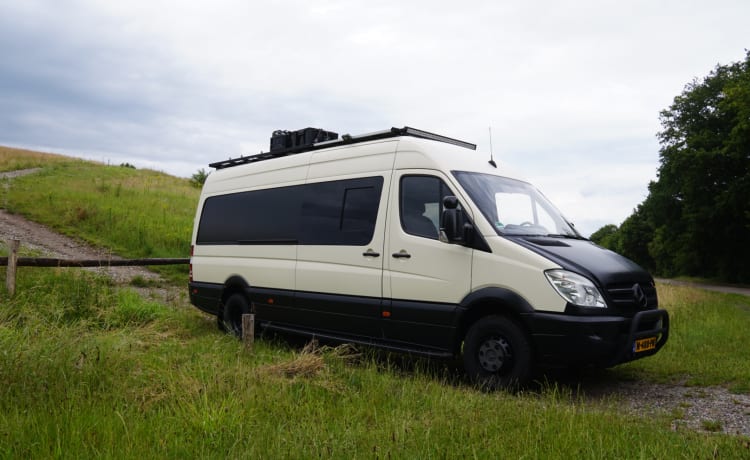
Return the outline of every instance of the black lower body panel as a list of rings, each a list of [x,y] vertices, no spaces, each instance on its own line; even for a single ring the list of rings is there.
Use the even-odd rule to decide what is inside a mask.
[[[224,288],[223,284],[195,282],[190,282],[189,287],[190,303],[206,313],[217,315],[220,309],[221,296]]]
[[[361,336],[313,330],[298,327],[291,325],[280,324],[271,322],[261,322],[260,326],[263,330],[274,331],[328,341],[340,343],[348,343],[369,346],[388,351],[426,357],[441,359],[449,359],[455,356],[449,351],[428,347],[421,347],[414,344],[391,341],[386,340],[381,337],[375,337]]]

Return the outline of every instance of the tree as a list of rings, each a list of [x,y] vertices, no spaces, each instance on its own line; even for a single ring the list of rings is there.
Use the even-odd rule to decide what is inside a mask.
[[[750,281],[750,265],[746,263],[750,255],[750,52],[746,52],[745,60],[716,68],[702,80],[696,79],[689,83],[669,108],[660,113],[663,129],[658,135],[660,142],[660,164],[657,181],[650,184],[648,197],[642,207],[643,219],[651,225],[654,233],[648,245],[649,255],[654,261],[658,271],[721,278],[731,281]]]
[[[618,234],[618,251],[623,255],[629,258],[645,268],[653,271],[656,267],[654,261],[650,254],[649,247],[650,242],[654,233],[652,225],[649,221],[645,207],[642,203],[634,211],[621,225]]]
[[[750,51],[746,51],[745,60],[726,65],[719,65],[703,79],[693,79],[674,100],[671,106],[659,113],[663,130],[658,133],[660,144],[660,163],[657,180],[649,183],[649,195],[614,232],[606,226],[591,236],[598,243],[614,249],[643,266],[661,275],[692,275],[745,283],[750,282],[750,195]]]
[[[608,224],[591,234],[590,239],[597,244],[614,251],[618,251],[619,242],[618,233],[618,227],[613,224]]]

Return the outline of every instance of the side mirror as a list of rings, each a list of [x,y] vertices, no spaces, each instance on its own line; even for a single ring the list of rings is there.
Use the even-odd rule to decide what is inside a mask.
[[[446,243],[464,243],[467,231],[465,226],[470,224],[461,225],[461,212],[457,209],[458,205],[458,199],[454,196],[447,196],[443,198],[443,212],[441,218],[441,226],[439,234],[439,241]]]
[[[450,209],[454,210],[457,209],[458,205],[458,201],[456,197],[454,196],[445,196],[443,199],[443,203],[444,209]]]

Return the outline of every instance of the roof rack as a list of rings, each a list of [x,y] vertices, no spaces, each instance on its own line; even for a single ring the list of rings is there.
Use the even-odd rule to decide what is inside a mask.
[[[392,138],[402,136],[409,136],[442,142],[458,146],[472,150],[476,150],[476,145],[471,143],[409,127],[398,128],[394,127],[388,130],[353,136],[346,134],[339,139],[337,133],[313,128],[307,128],[293,132],[285,131],[274,131],[271,140],[271,151],[254,155],[210,163],[209,167],[220,169],[311,151],[337,146],[365,142],[374,140]]]

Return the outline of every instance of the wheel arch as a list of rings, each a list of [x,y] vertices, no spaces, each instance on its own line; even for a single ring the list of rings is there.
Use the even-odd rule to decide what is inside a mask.
[[[232,295],[236,293],[240,293],[246,296],[249,303],[251,297],[247,294],[250,287],[249,283],[242,277],[238,275],[232,275],[225,281],[223,290],[221,295],[221,299],[219,315],[222,315],[223,307],[227,299]]]
[[[515,292],[508,289],[496,287],[490,287],[475,291],[465,297],[460,304],[456,336],[455,353],[460,352],[461,346],[470,327],[481,318],[492,315],[499,315],[508,317],[516,321],[530,338],[530,332],[522,316],[534,312],[533,308],[525,299]]]

